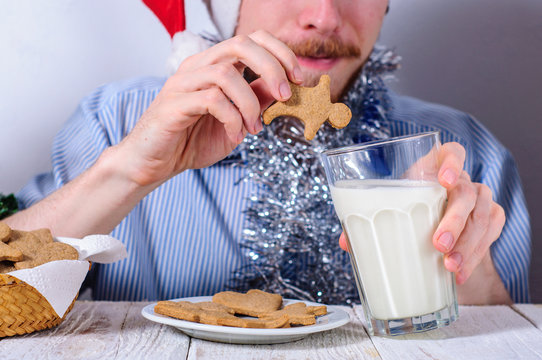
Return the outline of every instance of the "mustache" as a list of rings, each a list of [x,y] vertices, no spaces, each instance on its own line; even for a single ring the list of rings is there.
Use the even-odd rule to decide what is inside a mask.
[[[361,51],[359,47],[351,43],[346,43],[337,36],[335,36],[322,39],[317,39],[313,38],[298,42],[285,41],[286,45],[298,56],[305,57],[319,57],[323,58],[332,57],[357,57],[361,56]]]

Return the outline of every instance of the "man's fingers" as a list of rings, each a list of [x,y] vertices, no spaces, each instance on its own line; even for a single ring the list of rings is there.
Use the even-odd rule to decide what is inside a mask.
[[[449,251],[445,258],[445,265],[449,271],[456,272],[471,262],[479,262],[487,250],[490,244],[485,241],[490,223],[490,215],[492,200],[491,191],[487,186],[480,184],[474,184],[477,191],[477,199],[474,207],[468,218],[464,228],[456,243]]]
[[[266,84],[262,79],[258,79],[250,83],[251,88],[256,95],[259,101],[260,105],[260,114],[272,104],[275,100],[270,94]]]
[[[439,183],[447,189],[451,189],[457,182],[461,175],[465,160],[465,149],[460,144],[453,142],[443,144],[439,153],[439,158],[440,168],[438,174]]]
[[[260,104],[258,99],[251,87],[233,65],[225,63],[221,63],[201,68],[190,72],[184,72],[178,75],[179,80],[175,90],[187,93],[213,87],[218,87],[234,104],[239,110],[242,116],[245,128],[255,135],[261,128],[260,113],[261,115]]]
[[[229,40],[234,42],[233,46],[237,54],[235,59],[246,65],[255,73],[260,76],[267,85],[274,98],[281,101],[287,100],[291,95],[291,91],[285,70],[280,62],[271,53],[251,39],[249,36],[238,36]]]
[[[248,36],[244,35],[239,35],[222,42],[212,47],[201,53],[188,58],[181,65],[178,71],[185,72],[193,71],[201,67],[224,62],[234,65],[241,63],[247,66],[265,81],[270,92],[276,100],[285,101],[291,96],[291,92],[285,68],[282,63],[283,61],[289,74],[294,72],[292,61],[279,54],[272,53]]]
[[[289,47],[266,31],[260,30],[248,36],[258,44],[267,50],[277,58],[287,73],[289,78],[292,81],[299,84],[303,81],[301,69],[300,69],[296,55]]]
[[[204,98],[203,104],[207,104],[205,112],[211,114],[219,121],[224,124],[224,128],[229,139],[233,142],[237,144],[241,142],[245,136],[242,117],[238,110],[223,93],[220,89],[215,87],[195,93]]]
[[[342,250],[343,249],[344,251],[348,251],[348,247],[346,239],[346,236],[344,232],[342,232],[339,239],[339,244]]]
[[[240,111],[245,128],[254,134],[262,129],[260,113],[271,104],[274,100],[285,101],[291,96],[291,91],[288,78],[297,83],[302,82],[302,74],[296,56],[288,46],[265,31],[258,31],[248,36],[240,35],[222,42],[198,54],[191,56],[182,63],[174,77],[177,81],[168,81],[165,86],[181,92],[199,91],[217,85]],[[261,77],[249,85],[242,77],[241,73],[245,66]]]
[[[476,203],[477,197],[477,192],[475,186],[470,182],[470,178],[464,172],[452,190],[448,192],[448,204],[444,215],[433,237],[433,244],[441,252],[446,253],[453,248],[457,240],[462,232],[469,217]]]
[[[193,126],[204,116],[210,114],[217,120],[223,124],[219,130],[224,131],[229,138],[234,144],[238,144],[244,138],[245,132],[241,115],[239,111],[223,93],[217,86],[204,90],[186,93],[170,92],[161,92],[146,112],[147,116],[141,119],[137,128],[140,129],[141,124],[146,123],[145,127],[147,132],[160,131],[154,135],[159,137],[165,142],[177,142],[179,134]],[[154,126],[149,123],[153,119],[161,119],[158,121],[154,121]]]
[[[498,239],[500,235],[505,222],[505,218],[504,211],[501,206],[495,203],[492,203],[490,213],[488,218],[489,220],[485,233],[479,238],[467,238],[467,242],[473,243],[473,245],[469,245],[466,249],[458,248],[457,253],[465,253],[465,258],[462,264],[458,270],[456,279],[458,284],[464,283],[471,275],[477,266],[479,266],[488,252],[492,243]],[[454,248],[453,253],[457,251]]]

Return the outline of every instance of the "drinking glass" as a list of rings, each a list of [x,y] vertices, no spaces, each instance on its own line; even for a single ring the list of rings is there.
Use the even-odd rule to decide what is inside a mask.
[[[322,158],[335,210],[343,228],[357,285],[369,332],[381,335],[397,335],[423,331],[446,326],[458,318],[458,310],[454,274],[445,269],[442,254],[433,247],[432,237],[442,217],[446,204],[446,190],[437,182],[439,145],[439,132],[428,132],[414,135],[394,138],[324,151]]]

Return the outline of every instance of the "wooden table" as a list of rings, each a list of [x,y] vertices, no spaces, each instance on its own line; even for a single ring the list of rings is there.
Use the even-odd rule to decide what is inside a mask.
[[[237,345],[211,342],[188,337],[173,327],[157,324],[142,317],[140,313],[143,306],[149,304],[141,302],[102,302],[78,301],[64,322],[57,328],[28,335],[0,339],[0,359],[170,359],[296,359],[532,359],[542,359],[542,305],[486,306],[460,306],[460,318],[450,326],[429,332],[397,337],[368,336],[362,324],[361,307],[343,307],[351,316],[352,321],[345,326],[329,331],[311,335],[304,339],[296,342],[272,345]]]

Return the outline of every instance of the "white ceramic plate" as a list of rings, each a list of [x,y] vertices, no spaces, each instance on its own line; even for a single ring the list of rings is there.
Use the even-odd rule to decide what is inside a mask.
[[[316,324],[312,325],[287,328],[269,329],[238,328],[233,327],[201,324],[177,319],[161,315],[154,312],[155,303],[143,307],[142,311],[142,315],[149,320],[159,323],[174,326],[189,336],[206,340],[228,343],[249,344],[268,344],[289,342],[299,340],[313,333],[325,331],[339,327],[349,322],[350,318],[348,313],[335,306],[327,306],[328,313],[322,316],[318,316]],[[171,301],[188,301],[193,302],[212,301],[212,296],[210,296],[176,299]],[[297,302],[298,300],[285,299],[282,304],[286,305]],[[321,305],[317,303],[305,302],[308,306]]]

